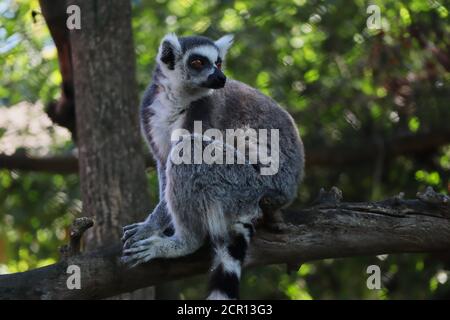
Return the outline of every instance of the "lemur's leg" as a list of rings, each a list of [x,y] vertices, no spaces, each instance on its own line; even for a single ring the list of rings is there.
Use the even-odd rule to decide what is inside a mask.
[[[164,236],[163,234],[153,235],[132,243],[128,246],[124,246],[122,261],[130,266],[134,266],[148,261],[155,258],[172,258],[190,254],[199,248],[205,239],[206,235],[206,231],[203,219],[207,213],[214,215],[212,201],[208,201],[208,195],[204,196],[200,194],[196,194],[195,187],[198,175],[196,173],[201,166],[206,166],[206,164],[182,164],[176,165],[172,162],[172,158],[170,155],[166,165],[167,170],[165,174],[167,181],[164,193],[166,203],[167,211],[170,215],[175,232],[172,236]]]
[[[235,223],[232,227],[230,237],[226,240],[214,243],[215,251],[215,257],[210,278],[208,300],[226,300],[239,298],[239,285],[242,267],[247,251],[249,244],[254,233],[254,226],[250,220]]]
[[[167,211],[167,205],[164,196],[165,188],[166,184],[165,167],[158,162],[157,165],[159,188],[160,201],[151,214],[147,218],[145,221],[129,225],[124,227],[122,240],[124,243],[124,248],[128,248],[134,243],[138,241],[149,237],[155,234],[160,234],[166,231],[173,234],[170,215]]]
[[[166,174],[167,182],[165,192],[165,197],[168,211],[171,216],[175,232],[173,236],[155,235],[133,243],[124,249],[123,261],[132,266],[160,257],[171,258],[190,254],[200,247],[208,235],[215,244],[215,239],[227,239],[234,221],[244,221],[248,215],[253,218],[259,215],[260,210],[257,204],[260,191],[254,168],[250,165],[224,164],[212,164],[202,163],[198,164],[186,163],[175,164],[177,157],[176,149],[173,148],[166,164]],[[217,143],[210,140],[199,144],[204,147],[212,143]],[[215,151],[225,151],[230,146],[223,146]],[[192,134],[191,141],[196,141],[200,138]]]

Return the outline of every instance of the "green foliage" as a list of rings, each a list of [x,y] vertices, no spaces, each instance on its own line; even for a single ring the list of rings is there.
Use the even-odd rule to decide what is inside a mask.
[[[34,1],[23,1],[5,0],[0,3],[0,63],[1,67],[0,88],[0,106],[12,105],[24,100],[33,101],[40,99],[47,101],[57,96],[61,78],[56,57],[56,51],[42,16],[38,16],[36,22],[32,20],[31,10],[39,11],[38,3]]]
[[[4,262],[3,269],[9,272],[18,272],[53,263],[58,257],[58,245],[68,240],[67,227],[81,209],[78,191],[78,178],[74,175],[66,176],[31,173],[22,174],[14,171],[0,170],[0,248],[5,249],[0,252],[0,267]]]
[[[201,34],[216,38],[226,33],[235,33],[235,42],[226,61],[226,74],[257,87],[287,108],[296,120],[308,150],[340,146],[364,146],[369,141],[384,141],[394,137],[447,129],[450,122],[449,47],[448,1],[394,0],[372,1],[381,8],[382,30],[367,30],[367,1],[325,1],[283,0],[277,1],[159,0],[155,1],[133,0],[133,24],[137,63],[137,77],[141,93],[149,82],[160,38],[167,32],[175,32],[180,35]],[[448,260],[431,255],[394,255],[382,260],[375,257],[329,260],[305,264],[299,271],[288,275],[280,265],[245,272],[242,297],[298,299],[313,298],[368,298],[372,299],[449,297]],[[6,264],[10,272],[36,267],[56,259],[56,249],[66,237],[65,228],[79,210],[78,177],[2,171],[0,177],[0,265]],[[0,106],[9,107],[21,101],[47,101],[58,96],[60,81],[56,53],[42,16],[38,15],[33,23],[30,10],[39,10],[37,1],[7,1],[0,2]],[[404,191],[408,197],[429,184],[442,193],[449,189],[450,147],[418,155],[385,160],[382,154],[372,161],[350,167],[309,169],[304,183],[300,189],[297,205],[311,202],[320,187],[340,186],[347,201],[379,199]],[[195,278],[176,282],[183,298],[199,298],[204,294],[203,282]],[[366,288],[366,267],[371,264],[379,264],[383,274],[383,291],[371,291]],[[154,202],[157,194],[156,174],[151,170],[149,177]],[[54,145],[52,152],[67,150],[67,145]],[[3,131],[0,127],[0,144]]]

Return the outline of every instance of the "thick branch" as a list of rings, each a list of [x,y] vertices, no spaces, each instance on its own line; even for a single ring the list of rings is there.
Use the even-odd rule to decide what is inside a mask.
[[[260,227],[252,244],[249,258],[245,265],[250,266],[286,263],[290,264],[320,259],[407,252],[423,252],[446,251],[450,250],[450,208],[447,197],[443,197],[441,202],[435,201],[436,197],[430,197],[430,190],[418,196],[420,200],[403,200],[402,195],[384,201],[372,203],[339,203],[340,196],[326,196],[323,192],[318,199],[318,204],[313,207],[294,212],[283,212],[285,222],[282,232],[275,233]],[[102,248],[90,253],[70,257],[56,264],[22,273],[0,276],[0,299],[15,299],[19,298],[38,299],[76,299],[103,298],[176,279],[206,272],[210,266],[209,251],[206,247],[193,255],[177,259],[157,260],[131,270],[123,269],[118,260],[121,250],[121,245],[117,244],[107,248]],[[79,265],[81,269],[81,290],[67,290],[66,283],[68,276],[66,269],[69,264]]]
[[[395,138],[382,145],[378,143],[367,143],[363,146],[341,146],[329,148],[312,149],[307,147],[306,160],[306,166],[309,168],[317,166],[330,167],[337,166],[352,165],[358,163],[366,163],[375,158],[380,152],[381,147],[386,158],[390,158],[402,155],[421,154],[433,151],[442,146],[450,144],[450,131],[448,132],[436,132],[424,133]],[[38,158],[25,155],[13,155],[9,156],[0,154],[0,168],[13,170],[36,171],[65,174],[78,172],[78,159],[74,156],[61,156]],[[146,167],[154,167],[154,162],[149,154],[146,159]]]

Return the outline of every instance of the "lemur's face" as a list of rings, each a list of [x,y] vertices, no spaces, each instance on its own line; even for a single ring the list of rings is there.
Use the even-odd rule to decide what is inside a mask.
[[[163,73],[170,78],[171,82],[177,82],[178,85],[187,89],[219,89],[224,87],[226,81],[226,77],[222,70],[222,64],[226,53],[232,42],[232,36],[225,36],[214,42],[208,38],[195,36],[178,38],[174,35],[170,34],[163,39],[160,46],[158,57]]]
[[[222,59],[219,55],[219,50],[215,47],[211,45],[204,45],[199,47],[194,48],[187,51],[183,60],[183,64],[186,75],[186,80],[196,86],[215,89],[223,88],[226,81],[226,77],[221,70],[222,66]]]

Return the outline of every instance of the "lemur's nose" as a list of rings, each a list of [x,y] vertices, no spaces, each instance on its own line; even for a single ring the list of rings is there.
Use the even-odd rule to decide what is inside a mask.
[[[224,74],[220,69],[216,68],[214,74],[212,75],[215,75],[216,80],[220,83],[222,83],[222,88],[223,86],[224,85],[226,80],[226,76]]]
[[[209,88],[218,89],[223,88],[226,82],[226,77],[223,73],[222,71],[217,68],[215,68],[214,72],[210,75],[209,75],[207,80],[205,84],[204,85]]]
[[[215,73],[217,73],[217,75],[216,75],[218,80],[226,82],[224,81],[226,81],[226,77],[221,70],[217,69],[216,69]]]

